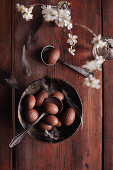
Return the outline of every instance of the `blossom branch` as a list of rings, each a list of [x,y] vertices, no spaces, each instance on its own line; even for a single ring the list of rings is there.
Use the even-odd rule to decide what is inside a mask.
[[[73,26],[72,24],[71,17],[71,12],[69,8],[70,4],[70,3],[66,1],[64,2],[59,2],[56,6],[40,4],[35,4],[31,5],[25,7],[24,5],[16,4],[16,7],[18,11],[22,13],[23,17],[26,21],[31,21],[29,20],[33,19],[33,15],[32,12],[34,8],[36,5],[38,6],[40,5],[42,9],[42,13],[43,17],[45,20],[45,21],[50,22],[55,22],[55,24],[59,27],[65,27],[71,32],[68,35],[69,38],[67,42],[68,43],[70,44],[70,48],[68,48],[68,50],[71,55],[75,55],[75,45],[77,42],[77,36],[72,34],[72,31],[71,30]]]
[[[25,7],[24,5],[17,4],[16,7],[19,12],[21,12],[21,13],[23,17],[26,21],[29,21],[34,18],[32,12],[35,6],[40,6],[42,10],[42,15],[46,22],[54,22],[58,27],[62,27],[67,28],[68,32],[69,31],[68,35],[68,39],[67,42],[70,46],[68,49],[69,53],[74,56],[76,51],[75,47],[76,47],[77,40],[78,36],[77,35],[73,35],[72,30],[73,26],[72,22],[70,6],[70,3],[66,1],[60,1],[56,6],[40,4],[37,3],[37,4],[30,5]],[[96,55],[95,58],[96,59],[89,62],[88,61],[81,67],[88,69],[89,71],[100,70],[101,70],[101,66],[105,60],[103,57],[103,56]],[[92,33],[94,37],[91,43],[95,45],[97,43],[98,43],[104,46],[105,44],[105,43],[102,39],[101,35],[98,35],[98,36],[90,29],[84,25],[76,23],[73,24],[76,25],[86,29],[87,30],[91,33]],[[101,81],[92,76],[88,77],[90,78],[85,78],[85,80],[84,84],[93,88],[99,89],[100,87],[99,82]]]

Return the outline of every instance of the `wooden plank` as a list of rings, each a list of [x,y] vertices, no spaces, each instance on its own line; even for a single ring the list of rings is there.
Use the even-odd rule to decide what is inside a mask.
[[[9,143],[11,139],[12,135],[11,114],[11,89],[1,84],[0,85],[0,169],[3,170],[10,170],[12,169],[11,150],[9,147]],[[1,6],[0,13],[0,69],[3,71],[8,73],[9,75],[11,72],[11,2],[7,0],[1,0],[0,3],[0,8]],[[0,80],[2,80],[1,78],[0,76]]]
[[[92,55],[91,52],[92,46],[89,44],[93,37],[91,34],[81,28],[74,26],[73,33],[79,35],[78,42],[78,49],[75,57],[70,56],[66,51],[68,47],[66,40],[67,40],[66,33],[61,29],[57,27],[53,27],[51,24],[43,22],[35,34],[35,44],[30,46],[31,50],[30,54],[28,58],[32,72],[31,76],[29,77],[24,73],[21,62],[22,48],[26,41],[29,34],[30,29],[35,27],[30,27],[32,24],[32,20],[30,23],[26,23],[17,12],[15,16],[15,70],[16,76],[22,88],[25,88],[28,84],[37,79],[39,79],[46,75],[59,78],[64,80],[68,82],[74,86],[78,91],[82,99],[83,105],[84,116],[83,117],[84,124],[83,128],[78,131],[74,136],[67,140],[61,143],[57,144],[46,144],[34,141],[27,135],[23,140],[16,148],[16,169],[19,170],[32,170],[46,170],[44,169],[53,170],[74,170],[89,169],[93,170],[97,169],[101,169],[102,160],[102,90],[91,89],[81,85],[81,82],[83,82],[84,78],[71,70],[65,67],[58,63],[55,66],[51,67],[44,66],[40,61],[40,54],[38,51],[45,45],[50,44],[60,48],[62,58],[71,63],[80,66],[84,64],[86,60],[90,59]],[[73,13],[73,18],[74,22],[79,22],[89,27],[97,33],[97,34],[101,32],[101,0],[90,1],[86,0],[71,0]],[[17,118],[17,109],[16,112],[16,133],[22,130]],[[40,11],[38,7],[34,10],[35,16],[34,21],[40,15]],[[26,4],[31,4],[35,1],[24,0],[21,2],[25,5]],[[101,80],[102,76],[101,72],[95,74]],[[49,3],[56,4],[57,0],[46,1]],[[14,2],[17,3],[17,0]],[[38,23],[39,19],[37,19]]]
[[[103,133],[104,137],[103,143],[104,147],[103,155],[104,167],[105,170],[112,169],[113,167],[113,94],[112,96],[113,88],[113,74],[112,76],[113,70],[113,60],[106,62],[103,67],[103,73],[104,77],[103,81],[104,85],[104,121],[104,129]],[[111,0],[103,0],[103,35],[106,36],[112,36],[113,38],[113,1]]]

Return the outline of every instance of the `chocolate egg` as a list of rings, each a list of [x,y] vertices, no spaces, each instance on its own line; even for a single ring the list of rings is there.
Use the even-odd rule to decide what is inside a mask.
[[[68,108],[62,113],[61,120],[62,124],[66,126],[69,126],[74,122],[75,118],[75,112],[73,108]]]
[[[38,127],[39,125],[39,129],[40,128],[43,130],[51,130],[52,128],[52,126],[42,122],[39,122]]]
[[[48,98],[48,93],[45,91],[44,91],[40,92],[40,93],[36,95],[36,106],[38,107],[42,106],[43,102],[45,98]]]
[[[53,114],[57,114],[59,109],[58,109],[57,105],[56,105],[53,103],[46,103],[44,106],[44,110],[46,113]]]
[[[36,100],[34,96],[32,95],[28,95],[25,100],[25,106],[27,109],[31,109],[35,106]]]
[[[57,123],[56,127],[61,127],[62,125],[61,121],[58,119],[58,125]]]
[[[56,92],[52,93],[52,96],[58,98],[61,102],[64,98],[64,96],[61,92],[57,91],[54,91]]]
[[[58,60],[60,57],[60,50],[57,48],[53,48],[52,50],[48,51],[49,52],[45,55],[45,59],[44,57],[46,63],[49,64],[55,64]]]
[[[39,113],[34,109],[29,109],[31,110],[27,110],[25,114],[26,120],[31,123],[32,123],[39,117]]]
[[[47,124],[51,125],[52,126],[56,126],[58,123],[58,118],[56,116],[52,115],[48,115],[44,118],[44,122]]]

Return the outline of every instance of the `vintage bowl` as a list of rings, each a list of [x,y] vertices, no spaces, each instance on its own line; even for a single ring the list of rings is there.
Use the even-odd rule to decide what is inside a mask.
[[[35,95],[40,89],[47,90],[49,89],[49,94],[56,90],[57,92],[58,90],[60,91],[63,89],[65,91],[69,98],[72,103],[74,104],[75,108],[74,107],[75,111],[77,108],[77,112],[76,117],[72,125],[65,127],[67,126],[55,127],[55,128],[52,133],[54,134],[51,134],[47,132],[49,131],[44,131],[39,129],[38,125],[36,125],[27,133],[34,139],[42,142],[51,143],[57,143],[62,141],[70,137],[77,131],[80,126],[82,118],[82,103],[79,95],[77,92],[71,85],[64,81],[59,79],[53,78],[44,77],[44,78],[38,80],[30,84],[23,93],[20,99],[18,107],[18,116],[20,123],[24,129],[28,127],[29,125],[29,124],[26,120],[24,114],[25,110],[24,109],[24,101],[25,97],[29,94],[31,94]],[[64,107],[66,105],[67,107],[67,103],[68,102],[64,103]],[[53,135],[54,136],[52,139],[51,135]],[[55,136],[56,135],[56,138]]]

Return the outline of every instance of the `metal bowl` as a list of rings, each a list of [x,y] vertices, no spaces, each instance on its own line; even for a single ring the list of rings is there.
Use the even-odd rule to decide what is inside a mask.
[[[50,96],[54,91],[62,91],[62,89],[66,92],[70,100],[74,105],[75,106],[74,108],[76,111],[77,112],[75,120],[71,126],[66,126],[56,127],[51,131],[44,131],[39,129],[38,126],[39,125],[34,126],[28,133],[32,138],[37,140],[40,141],[48,143],[57,143],[62,141],[68,138],[74,134],[80,126],[82,117],[82,103],[80,97],[77,92],[71,85],[66,82],[59,79],[45,77],[41,79],[36,81],[29,85],[23,93],[20,99],[18,107],[18,117],[21,124],[23,128],[27,128],[29,125],[24,116],[25,109],[24,106],[24,102],[25,98],[28,94],[32,94],[34,95],[41,90],[47,90]],[[65,99],[63,104],[65,108],[66,107],[68,106],[68,103]],[[52,138],[51,136],[53,135],[54,137]]]

